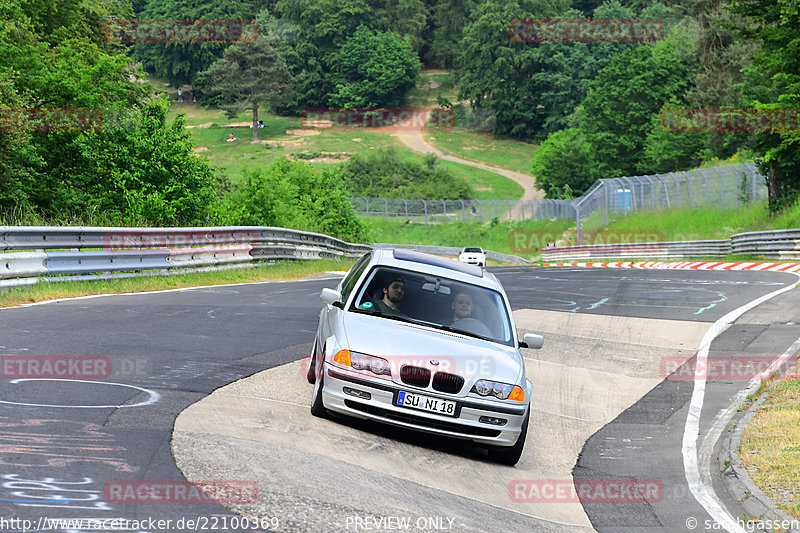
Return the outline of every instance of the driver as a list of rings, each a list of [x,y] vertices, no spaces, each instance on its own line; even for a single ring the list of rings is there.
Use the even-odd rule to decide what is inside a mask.
[[[405,284],[403,279],[399,277],[393,277],[383,286],[383,299],[376,302],[375,306],[382,314],[408,316],[399,307],[400,302],[404,299],[405,293]]]

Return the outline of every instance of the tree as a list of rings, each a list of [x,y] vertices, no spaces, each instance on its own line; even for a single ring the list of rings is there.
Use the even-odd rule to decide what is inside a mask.
[[[181,115],[171,121],[167,120],[168,106],[166,100],[154,100],[140,109],[118,110],[114,117],[108,115],[100,129],[62,138],[62,149],[51,148],[52,159],[47,173],[52,189],[39,192],[44,196],[39,203],[44,214],[55,217],[63,214],[94,212],[101,213],[108,219],[130,224],[189,225],[208,223],[211,218],[216,197],[216,181],[208,162],[194,154],[191,139]]]
[[[532,162],[532,171],[535,177],[537,187],[545,191],[547,198],[572,198],[574,194],[580,195],[588,189],[599,177],[597,170],[597,163],[593,157],[594,149],[578,128],[570,128],[551,134],[540,146],[535,153]]]
[[[376,33],[393,32],[406,38],[415,54],[422,48],[422,35],[426,27],[427,11],[422,0],[328,0],[277,0],[274,11],[278,19],[290,21],[297,26],[296,41],[278,45],[284,53],[291,72],[298,81],[297,100],[292,107],[296,108],[332,105],[331,97],[338,92],[335,79],[340,50],[362,24]]]
[[[338,54],[336,64],[336,71],[333,76],[336,86],[336,92],[331,95],[330,102],[335,105],[350,108],[380,108],[400,105],[409,89],[413,87],[421,65],[409,42],[392,33],[374,33],[365,26],[359,26],[354,35],[344,43]]]
[[[196,76],[220,57],[231,42],[203,42],[199,43],[175,42],[157,43],[137,43],[133,45],[133,56],[142,62],[145,69],[167,79],[175,87],[194,83]],[[254,20],[269,2],[265,0],[239,0],[232,2],[225,0],[147,0],[138,16],[139,20]]]
[[[650,129],[645,140],[644,151],[638,163],[638,171],[642,174],[664,173],[690,169],[698,167],[705,159],[709,159],[711,132],[693,131],[676,132],[665,128],[661,121],[661,114],[652,116]],[[667,112],[671,109],[685,109],[676,98],[662,107],[662,113]]]
[[[583,18],[583,13],[568,9],[568,3],[557,0],[550,2],[536,1],[483,4],[473,12],[473,21],[464,30],[463,38],[459,45],[461,52],[458,71],[460,98],[468,98],[476,109],[490,109],[496,116],[494,133],[527,139],[543,139],[549,134],[569,126],[570,116],[588,92],[590,80],[620,52],[640,46],[636,43],[614,42],[515,42],[509,38],[509,23],[515,19],[540,18]],[[594,18],[633,18],[634,12],[614,1],[602,5],[595,10]]]
[[[283,58],[265,37],[261,36],[251,43],[242,43],[234,45],[225,50],[223,57],[211,65],[207,71],[201,72],[198,79],[213,103],[225,109],[229,117],[235,116],[238,111],[247,108],[252,109],[252,141],[258,140],[258,114],[260,106],[265,105],[275,108],[290,101],[294,84]]]
[[[652,120],[666,102],[675,95],[684,95],[689,85],[689,68],[672,41],[661,41],[652,45],[642,46],[622,53],[615,57],[610,65],[601,70],[591,85],[578,113],[581,130],[594,148],[600,169],[601,177],[608,178],[634,174],[638,168]]]
[[[441,0],[430,5],[431,15],[429,21],[431,39],[423,49],[427,65],[450,70],[455,68],[459,53],[459,45],[464,27],[469,23],[471,13],[479,4],[479,0]]]
[[[774,110],[790,109],[795,111],[800,105],[800,54],[797,47],[800,42],[800,8],[795,0],[730,0],[733,12],[746,18],[746,23],[739,26],[739,34],[761,45],[753,64],[746,72],[744,88],[752,106],[759,108]],[[761,133],[755,136],[752,146],[762,157],[759,166],[766,176],[770,210],[774,212],[796,200],[800,192],[800,132],[795,125],[794,129]]]
[[[214,176],[207,164],[193,154],[191,142],[181,119],[168,124],[166,102],[151,101],[152,90],[149,84],[141,83],[141,73],[125,55],[112,53],[115,48],[104,41],[101,25],[72,21],[73,13],[59,13],[59,9],[72,9],[74,3],[41,1],[35,4],[47,9],[30,17],[20,7],[24,2],[10,0],[0,5],[0,107],[16,108],[23,115],[33,108],[69,119],[50,127],[31,127],[20,122],[0,131],[0,209],[4,215],[14,210],[29,212],[60,222],[74,215],[100,214],[100,219],[117,223],[176,223],[189,224],[206,221],[216,200]],[[81,9],[96,12],[95,0],[82,0]]]
[[[364,236],[364,227],[357,217],[349,201],[338,170],[332,169],[317,170],[309,164],[282,159],[274,162],[266,168],[257,170],[247,175],[243,186],[224,201],[227,209],[223,223],[237,225],[262,225],[286,227],[323,233],[349,241],[360,241]]]

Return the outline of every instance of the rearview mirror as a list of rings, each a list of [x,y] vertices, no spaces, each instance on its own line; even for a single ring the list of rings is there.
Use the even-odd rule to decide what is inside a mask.
[[[543,347],[544,337],[541,335],[528,333],[523,335],[523,339],[519,344],[521,348],[539,349]]]
[[[327,288],[323,288],[320,297],[324,303],[343,309],[343,304],[341,301],[341,293],[333,289]]]

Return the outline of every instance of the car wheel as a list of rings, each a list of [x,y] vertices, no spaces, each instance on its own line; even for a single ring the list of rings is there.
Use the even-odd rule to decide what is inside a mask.
[[[314,384],[316,377],[316,368],[317,360],[316,362],[317,352],[317,339],[315,335],[314,342],[307,372],[307,379],[309,383]]]
[[[493,446],[488,448],[488,454],[490,459],[495,462],[506,465],[513,466],[517,464],[522,455],[527,433],[530,409],[523,422],[520,435],[517,441],[513,446],[507,447]]]
[[[315,384],[314,393],[311,405],[311,415],[322,418],[328,418],[328,412],[323,403],[322,395],[322,391],[324,384],[324,374],[321,372]]]

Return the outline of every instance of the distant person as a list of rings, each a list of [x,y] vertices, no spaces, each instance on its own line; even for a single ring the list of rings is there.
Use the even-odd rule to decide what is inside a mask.
[[[182,89],[180,88],[178,88],[177,92],[178,96],[177,101],[182,103],[183,102]]]
[[[404,316],[408,316],[399,307],[400,302],[404,299],[405,293],[405,284],[403,279],[399,277],[393,277],[383,286],[383,298],[374,304],[375,306],[382,314]]]
[[[229,139],[228,137],[227,142],[232,142],[239,139],[238,138],[237,136],[236,138],[232,132],[229,136]]]
[[[192,102],[195,103],[197,102],[196,95],[196,90],[193,88],[192,87],[191,94]]]

